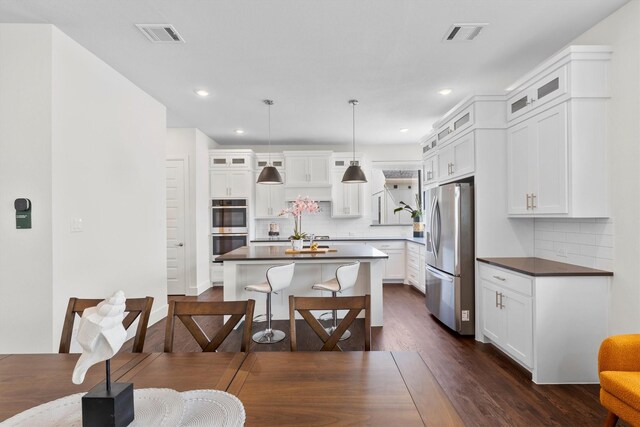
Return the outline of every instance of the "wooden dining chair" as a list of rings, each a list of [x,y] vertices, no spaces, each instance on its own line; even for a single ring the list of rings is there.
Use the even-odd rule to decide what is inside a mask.
[[[144,298],[130,298],[126,300],[125,316],[123,320],[123,325],[125,329],[129,328],[135,320],[139,317],[139,321],[137,327],[133,345],[132,352],[140,354],[143,350],[147,328],[154,299],[153,297],[148,296]],[[81,299],[73,297],[70,298],[66,312],[59,348],[59,353],[69,353],[76,314],[81,317],[85,309],[97,306],[104,299]]]
[[[170,301],[166,324],[164,352],[173,352],[174,333],[176,316],[182,322],[204,352],[211,352],[217,349],[240,321],[245,318],[240,352],[248,351],[252,328],[255,300],[251,299],[245,301],[225,301],[221,302],[199,301],[195,302],[175,301]],[[216,315],[231,315],[229,319],[211,340],[207,335],[196,321],[193,316],[213,316]]]
[[[342,351],[338,343],[344,333],[358,316],[363,309],[365,313],[364,324],[364,331],[365,351],[369,351],[371,338],[370,313],[370,295],[361,296],[339,297],[297,297],[289,295],[290,333],[291,351],[297,351],[295,311],[298,311],[303,318],[324,343],[320,351]],[[347,314],[340,322],[335,330],[330,334],[312,314],[310,310],[345,310],[349,310]]]

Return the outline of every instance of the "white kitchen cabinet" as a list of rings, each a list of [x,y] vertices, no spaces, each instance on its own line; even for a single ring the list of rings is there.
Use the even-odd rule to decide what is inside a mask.
[[[474,133],[471,132],[448,144],[446,147],[441,147],[438,153],[437,168],[439,183],[451,181],[473,174],[475,167],[475,154]]]
[[[405,279],[405,241],[380,241],[376,242],[368,242],[366,243],[385,253],[390,257],[384,261],[384,271],[383,280],[398,282],[403,282]]]
[[[276,167],[281,174],[284,170],[284,158],[283,154],[279,153],[259,153],[255,155],[255,169],[259,174],[265,166],[270,162],[272,166]]]
[[[244,169],[248,170],[252,168],[253,150],[209,150],[209,169],[225,169],[229,168],[240,169]]]
[[[277,218],[282,210],[287,207],[285,196],[284,185],[276,184],[255,184],[255,219],[262,219]],[[286,184],[286,173],[281,172],[281,177]]]
[[[542,64],[515,84],[514,94],[507,100],[507,117],[509,121],[507,149],[508,157],[508,202],[507,211],[510,216],[581,218],[608,217],[607,131],[606,127],[609,92],[609,63],[612,49],[601,46],[571,46]]]
[[[546,104],[556,98],[563,95],[567,92],[566,82],[568,65],[562,67],[541,78],[526,88],[522,90],[508,99],[507,119],[512,120]]]
[[[250,199],[253,187],[253,175],[251,171],[237,170],[223,170],[213,169],[209,171],[210,179],[210,192],[211,198],[226,198],[230,197],[235,198],[242,197]]]
[[[532,317],[532,297],[530,292],[532,288],[531,279],[518,276],[500,269],[481,265],[482,301],[482,329],[484,334],[511,356],[529,368],[533,368],[533,340]]]
[[[364,197],[364,184],[348,184],[342,183],[342,178],[349,164],[351,158],[341,157],[334,157],[332,160],[332,180],[331,197],[332,201],[331,210],[332,208],[331,216],[335,218],[348,218],[361,217],[363,213]]]
[[[437,136],[438,144],[441,146],[452,140],[458,135],[466,129],[472,126],[474,122],[474,108],[471,106],[459,112],[445,124],[438,127]]]
[[[331,158],[330,152],[284,152],[285,164],[285,168],[288,178],[287,186],[296,187],[307,187],[330,186],[331,182],[330,166]]]
[[[567,104],[563,103],[538,114],[508,130],[508,176],[509,214],[568,214],[568,176],[567,153],[568,146],[567,123]]]
[[[423,182],[425,186],[430,186],[438,183],[438,155],[434,154],[425,158],[423,162]]]
[[[482,294],[481,309],[481,340],[490,341],[515,360],[531,371],[534,382],[541,384],[570,383],[598,383],[597,362],[599,345],[607,334],[607,298],[610,281],[609,276],[551,276],[547,275],[531,276],[493,265],[480,262],[478,266]]]
[[[411,242],[407,242],[406,247],[406,282],[422,292],[425,293],[425,281],[424,276],[425,272],[425,246],[422,244]]]

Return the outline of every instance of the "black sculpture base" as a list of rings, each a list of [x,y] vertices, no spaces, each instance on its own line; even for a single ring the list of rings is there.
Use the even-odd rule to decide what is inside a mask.
[[[133,383],[116,383],[111,383],[111,390],[107,392],[107,387],[106,383],[100,383],[88,392],[82,399],[82,419],[83,427],[124,427],[129,425],[134,419],[134,408],[133,387]]]

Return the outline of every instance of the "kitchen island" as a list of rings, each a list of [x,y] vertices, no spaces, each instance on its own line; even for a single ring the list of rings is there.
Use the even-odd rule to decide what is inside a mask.
[[[218,257],[216,261],[223,263],[224,301],[256,299],[256,315],[265,313],[264,295],[243,290],[247,285],[265,282],[267,269],[272,266],[286,264],[292,262],[296,263],[293,280],[290,287],[272,295],[272,314],[274,320],[285,320],[289,319],[288,302],[289,295],[302,296],[330,296],[330,292],[313,291],[311,285],[335,278],[335,270],[339,265],[360,261],[361,263],[356,285],[339,296],[371,294],[371,326],[383,326],[383,295],[382,290],[383,260],[387,259],[388,255],[371,246],[354,244],[337,246],[334,251],[325,253],[307,253],[287,254],[285,246],[257,246],[251,245],[242,247]],[[342,318],[344,314],[340,312],[338,317]]]

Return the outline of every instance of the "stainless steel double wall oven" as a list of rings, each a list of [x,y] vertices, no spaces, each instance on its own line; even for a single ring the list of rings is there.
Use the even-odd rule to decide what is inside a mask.
[[[246,246],[248,241],[248,233],[249,211],[247,199],[214,199],[211,201],[212,247],[212,254],[213,258],[226,253],[243,246]]]

